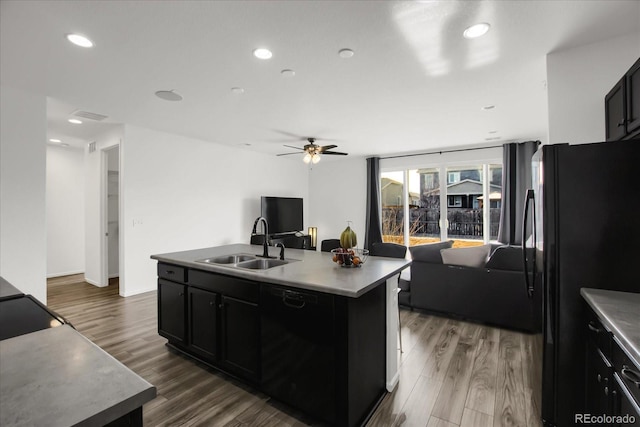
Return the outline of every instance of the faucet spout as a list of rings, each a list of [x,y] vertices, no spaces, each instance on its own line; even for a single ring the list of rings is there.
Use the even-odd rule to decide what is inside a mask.
[[[263,227],[264,232],[263,239],[263,254],[259,257],[268,258],[276,258],[269,255],[268,250],[268,237],[269,237],[267,220],[263,217],[259,217],[255,220],[252,231],[252,235],[256,235],[257,228],[258,222],[263,222],[264,226]]]

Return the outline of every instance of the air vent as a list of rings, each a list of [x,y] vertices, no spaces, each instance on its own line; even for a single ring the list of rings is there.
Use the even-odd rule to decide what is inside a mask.
[[[88,143],[89,153],[92,153],[96,151],[96,143],[95,141]]]
[[[79,110],[77,110],[72,113],[73,117],[74,116],[83,118],[97,121],[101,121],[107,118],[108,116],[103,115],[95,113]]]

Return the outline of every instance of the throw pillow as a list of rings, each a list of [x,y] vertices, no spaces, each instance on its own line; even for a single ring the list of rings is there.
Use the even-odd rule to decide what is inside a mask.
[[[522,247],[518,246],[500,246],[491,255],[485,266],[486,268],[491,269],[518,271],[523,271],[523,258]]]
[[[446,241],[437,243],[427,244],[409,247],[409,249],[411,254],[412,260],[417,261],[425,262],[442,264],[442,258],[440,252],[442,249],[451,248],[454,241]]]
[[[456,248],[444,249],[439,252],[441,252],[442,262],[445,264],[452,264],[462,266],[479,268],[484,267],[487,261],[491,247],[488,245],[481,245],[483,246],[478,246],[463,248]]]

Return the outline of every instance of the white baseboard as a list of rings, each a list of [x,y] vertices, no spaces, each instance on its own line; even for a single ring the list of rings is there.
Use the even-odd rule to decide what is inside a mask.
[[[97,287],[105,287],[105,285],[102,285],[97,282],[92,280],[85,277],[84,281],[85,280],[88,283]]]
[[[81,274],[85,272],[81,270],[80,271],[76,271],[62,272],[48,274],[47,273],[46,278],[51,278],[67,276],[72,275]]]
[[[395,388],[399,382],[399,372],[395,372],[397,373],[386,383],[386,389],[389,391],[387,392],[392,392]]]
[[[128,292],[124,294],[121,293],[121,296],[126,297],[132,296],[153,291],[157,291],[157,287],[154,286],[154,287],[137,290],[133,292]]]

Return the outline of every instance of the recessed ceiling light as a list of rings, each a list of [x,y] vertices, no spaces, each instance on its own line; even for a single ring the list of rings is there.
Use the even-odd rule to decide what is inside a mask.
[[[76,45],[81,47],[88,48],[93,47],[93,43],[91,40],[84,36],[79,34],[67,34],[66,36],[67,40]]]
[[[82,124],[83,122],[81,120],[75,119],[69,119],[68,122],[74,124]]]
[[[290,69],[283,69],[282,71],[281,69],[281,74],[286,77],[291,77],[295,76],[295,71]]]
[[[489,23],[480,23],[473,25],[464,30],[463,35],[465,38],[470,39],[481,37],[487,33],[490,27]]]
[[[54,143],[61,143],[61,140],[59,139],[52,138],[48,140],[51,142]]]
[[[354,56],[354,51],[350,49],[346,48],[342,49],[338,52],[340,57],[346,59],[350,58]]]
[[[67,143],[61,143],[60,145],[63,147],[69,147],[69,144]]]
[[[232,87],[231,89],[232,93],[239,94],[245,93],[244,92],[245,90],[243,88],[239,87]]]
[[[481,109],[486,111],[487,110],[491,110],[495,108],[495,105],[488,105],[481,107]]]
[[[499,140],[501,138],[499,137],[489,137],[484,139],[487,141]]]
[[[499,131],[494,130],[492,131],[487,132],[490,134],[495,134]]]
[[[180,101],[184,98],[173,90],[160,90],[155,92],[155,95],[160,98],[164,100],[171,101]]]
[[[253,51],[254,56],[260,59],[269,59],[273,56],[272,52],[268,49],[264,48],[258,48]]]

